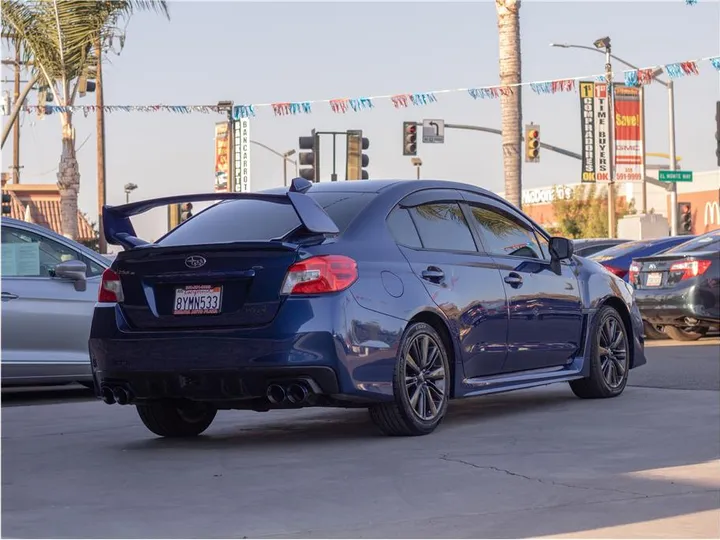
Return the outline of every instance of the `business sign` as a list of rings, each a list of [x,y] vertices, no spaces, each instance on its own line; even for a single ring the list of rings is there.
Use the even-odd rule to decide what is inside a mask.
[[[611,160],[610,149],[610,116],[608,94],[608,85],[605,83],[594,83],[594,112],[595,134],[595,179],[599,182],[610,182],[610,166]]]
[[[235,166],[234,192],[251,192],[250,167],[250,127],[248,118],[241,118],[234,121],[234,126]]]
[[[720,204],[716,201],[709,201],[705,203],[704,216],[704,223],[706,227],[713,225],[720,226]]]
[[[582,162],[582,171],[581,182],[596,182],[595,133],[595,114],[594,110],[595,102],[595,83],[591,82],[580,82],[579,88],[581,111],[581,124],[582,146],[581,160]]]
[[[615,137],[615,180],[619,182],[637,182],[642,181],[643,147],[641,136],[641,108],[639,88],[617,85],[614,89]]]
[[[573,189],[567,186],[556,186],[552,188],[548,188],[528,190],[522,190],[522,205],[545,204],[551,203],[556,200],[568,200],[572,199],[574,193]]]
[[[228,121],[215,124],[215,177],[214,192],[225,192],[229,191],[230,169],[230,130]]]

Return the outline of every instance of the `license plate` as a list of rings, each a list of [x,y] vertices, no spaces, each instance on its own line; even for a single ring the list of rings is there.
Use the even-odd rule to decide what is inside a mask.
[[[649,273],[647,277],[646,284],[646,286],[651,287],[659,286],[661,284],[662,278],[662,273],[658,273],[656,272],[654,273]]]
[[[222,286],[200,285],[193,285],[175,289],[175,297],[173,309],[173,315],[206,315],[219,314],[221,309],[222,295]]]

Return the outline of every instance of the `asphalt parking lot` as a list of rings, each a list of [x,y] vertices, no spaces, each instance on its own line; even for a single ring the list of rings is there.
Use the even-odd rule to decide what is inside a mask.
[[[221,412],[205,436],[189,441],[158,440],[143,427],[132,407],[108,406],[90,399],[87,391],[74,388],[3,390],[2,429],[2,536],[19,538],[176,537],[377,537],[532,537],[551,536],[596,537],[720,538],[720,339],[708,339],[691,344],[655,343],[648,348],[649,365],[631,372],[630,386],[619,399],[585,402],[574,397],[566,384],[452,403],[448,418],[433,435],[416,438],[388,438],[377,434],[364,411],[318,410],[261,413]]]

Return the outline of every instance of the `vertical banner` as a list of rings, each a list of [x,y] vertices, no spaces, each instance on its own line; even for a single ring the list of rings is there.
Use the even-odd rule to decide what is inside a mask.
[[[595,134],[595,177],[597,182],[610,182],[610,116],[608,94],[608,85],[605,83],[594,83],[594,112]]]
[[[215,124],[215,183],[214,192],[225,192],[229,191],[230,173],[230,129],[228,121]]]
[[[579,85],[579,89],[581,110],[582,160],[582,171],[581,182],[586,183],[596,181],[596,162],[595,151],[596,147],[595,126],[595,83],[582,81]]]
[[[615,129],[615,180],[619,182],[633,182],[642,181],[642,166],[643,152],[641,134],[641,113],[639,88],[617,85],[614,89]]]
[[[235,146],[235,169],[234,192],[251,192],[250,169],[250,127],[248,118],[241,118],[234,121],[235,127],[234,136]]]

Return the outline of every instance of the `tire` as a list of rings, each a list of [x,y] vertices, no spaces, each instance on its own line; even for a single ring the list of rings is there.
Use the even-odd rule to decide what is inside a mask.
[[[593,321],[590,334],[590,376],[569,383],[573,392],[577,397],[585,399],[610,398],[619,396],[624,390],[627,384],[629,370],[630,350],[630,343],[624,322],[616,310],[609,306],[603,306],[598,312]],[[611,344],[616,343],[611,349],[607,344]]]
[[[217,413],[217,409],[202,403],[189,403],[184,406],[168,401],[158,401],[144,404],[138,404],[136,408],[142,422],[153,433],[162,437],[191,437],[198,436],[210,426]]]
[[[659,330],[656,326],[646,321],[643,321],[644,329],[645,334],[647,339],[652,340],[660,340],[669,339],[669,337],[663,330]]]
[[[664,331],[671,339],[678,341],[696,341],[707,334],[708,329],[703,327],[692,327],[692,329],[687,329],[679,327],[665,326]]]
[[[426,435],[434,431],[444,418],[447,410],[451,381],[448,353],[439,334],[427,323],[415,323],[408,326],[403,336],[396,361],[393,377],[394,401],[373,405],[369,410],[371,420],[384,434],[392,436],[413,436]],[[423,415],[417,410],[424,411]]]

